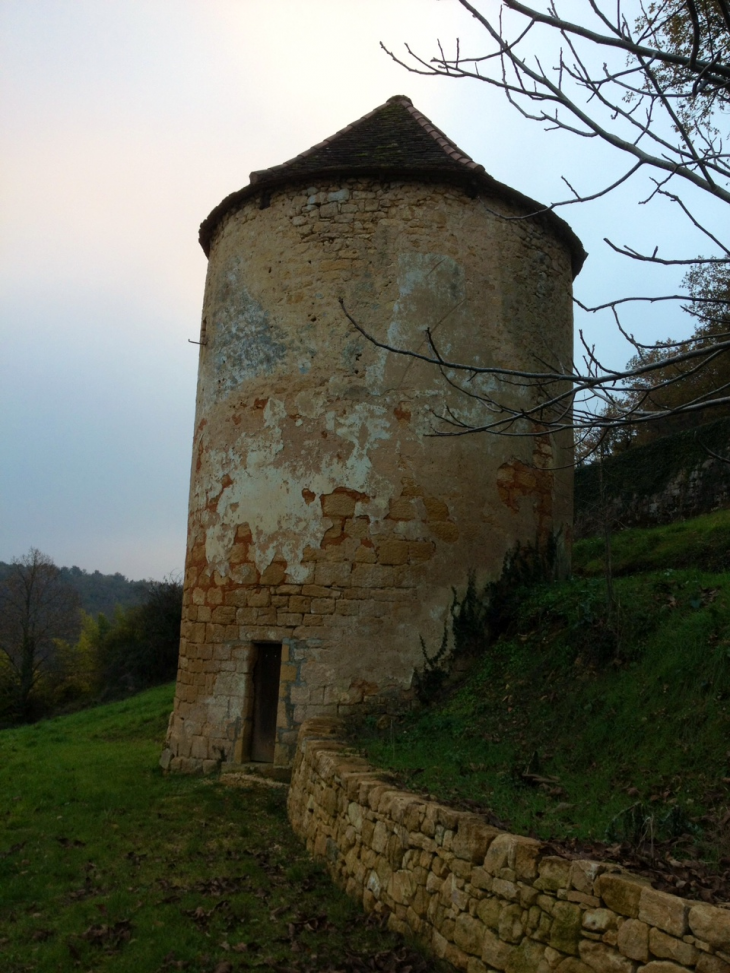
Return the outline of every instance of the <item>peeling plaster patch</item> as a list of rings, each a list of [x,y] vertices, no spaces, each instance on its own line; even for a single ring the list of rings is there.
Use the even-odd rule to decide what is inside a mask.
[[[477,429],[483,425],[486,417],[490,418],[481,401],[456,392],[450,398],[451,412],[467,427]],[[514,390],[505,387],[505,383],[500,383],[482,380],[483,376],[477,376],[469,379],[468,384],[464,382],[464,373],[448,370],[446,374],[450,381],[464,384],[474,396],[479,395],[488,397],[493,394],[496,387],[505,402],[509,402],[510,393]],[[493,444],[488,441],[484,444],[485,452],[493,452]],[[515,407],[519,409],[519,404],[515,398]]]
[[[446,632],[448,627],[448,614],[449,606],[436,603],[431,606],[428,613],[434,623],[443,625],[444,632]]]
[[[339,438],[352,443],[353,449],[346,463],[348,486],[360,492],[375,494],[374,485],[370,481],[371,466],[370,451],[375,448],[378,441],[388,440],[391,435],[389,419],[386,414],[387,408],[366,403],[359,403],[353,406],[352,412],[343,416],[335,416],[331,413],[334,420],[332,425],[336,434]],[[386,490],[389,496],[392,492],[392,486],[387,486]]]
[[[319,416],[323,410],[326,399],[326,395],[323,389],[307,389],[298,393],[295,399],[296,410],[298,414],[307,418],[315,418]]]
[[[280,422],[285,419],[287,413],[285,405],[281,400],[269,398],[264,409],[264,423],[266,428],[275,428],[279,434],[279,442],[281,442],[280,429]]]
[[[354,338],[346,345],[343,351],[343,364],[347,371],[357,373],[359,369],[359,363],[364,350],[364,339]]]
[[[398,285],[399,295],[393,310],[393,319],[388,329],[388,342],[401,347],[413,347],[414,340],[413,323],[417,322],[419,343],[423,341],[423,332],[427,326],[435,331],[442,322],[462,306],[466,298],[465,272],[462,265],[449,256],[436,253],[416,253],[400,253],[398,260]],[[442,352],[448,352],[451,346],[446,339],[441,348]]]
[[[295,583],[305,581],[308,569],[302,558],[306,546],[320,546],[323,530],[333,523],[322,517],[315,504],[307,504],[305,496],[327,494],[344,485],[357,492],[379,497],[377,502],[367,507],[370,517],[385,518],[394,488],[392,482],[374,473],[370,454],[380,441],[389,439],[389,423],[385,407],[359,402],[344,417],[330,410],[325,416],[326,427],[351,448],[348,457],[325,456],[317,471],[308,467],[304,456],[294,461],[283,461],[278,455],[283,449],[280,421],[286,414],[284,403],[270,398],[264,411],[265,431],[250,444],[241,457],[243,461],[236,470],[230,451],[211,451],[209,457],[211,471],[220,478],[232,469],[234,478],[219,500],[216,511],[210,514],[206,524],[206,555],[209,565],[225,576],[229,573],[229,557],[236,531],[242,518],[250,522],[253,540],[251,554],[260,572],[277,557],[286,559],[289,574]],[[253,520],[247,511],[257,511]]]
[[[286,347],[282,330],[271,323],[268,313],[250,293],[243,282],[243,272],[240,259],[234,259],[223,273],[211,314],[213,324],[211,328],[210,359],[205,370],[206,378],[203,394],[208,406],[220,400],[248,379],[271,372],[286,357]]]

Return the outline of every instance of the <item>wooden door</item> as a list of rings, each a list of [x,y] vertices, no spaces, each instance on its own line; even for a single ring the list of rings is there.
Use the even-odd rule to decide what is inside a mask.
[[[256,761],[273,763],[276,731],[282,644],[258,644],[253,675],[254,702],[253,709],[253,720],[251,744],[251,760]]]

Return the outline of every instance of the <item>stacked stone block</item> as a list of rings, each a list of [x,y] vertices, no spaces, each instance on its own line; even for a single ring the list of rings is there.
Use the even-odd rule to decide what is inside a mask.
[[[391,929],[414,934],[431,946],[435,954],[468,973],[697,973],[730,973],[730,905],[724,908],[688,900],[652,888],[651,883],[612,864],[560,858],[546,853],[544,843],[491,828],[477,815],[454,810],[392,787],[376,771],[337,740],[338,725],[334,720],[310,720],[301,727],[289,799],[290,821],[313,855],[324,860],[334,879],[369,911],[386,912]]]

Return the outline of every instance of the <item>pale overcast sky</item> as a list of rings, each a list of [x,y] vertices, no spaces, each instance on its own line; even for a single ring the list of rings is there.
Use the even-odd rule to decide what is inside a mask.
[[[0,301],[0,560],[9,560],[36,545],[59,564],[157,578],[183,567],[197,360],[197,336],[207,261],[197,242],[197,225],[224,196],[248,183],[249,172],[283,162],[399,93],[403,94],[498,179],[545,203],[564,197],[563,172],[587,191],[596,188],[611,164],[610,149],[543,131],[519,118],[497,93],[478,85],[408,75],[380,50],[379,40],[400,50],[406,40],[426,55],[458,36],[479,50],[473,22],[453,0],[0,0],[0,135],[2,142]],[[660,212],[647,224],[638,186],[605,203],[562,211],[591,253],[575,293],[594,302],[624,291],[662,291],[662,281],[645,282],[644,270],[609,259],[602,237],[651,247],[672,237],[673,220]],[[607,322],[589,321],[590,334],[613,364],[622,365],[628,351],[617,348]],[[687,329],[676,315],[646,323],[648,339]]]

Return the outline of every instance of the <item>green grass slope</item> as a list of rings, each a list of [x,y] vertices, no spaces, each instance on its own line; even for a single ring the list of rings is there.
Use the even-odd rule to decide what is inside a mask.
[[[438,703],[422,707],[387,725],[373,721],[359,728],[359,743],[375,763],[395,771],[407,783],[442,799],[487,807],[509,829],[545,838],[642,842],[674,840],[678,854],[720,862],[729,855],[730,757],[730,573],[712,573],[696,565],[724,563],[730,532],[730,512],[651,531],[626,531],[615,539],[618,639],[605,622],[605,581],[599,575],[599,544],[589,540],[577,545],[574,564],[588,576],[526,590],[505,635],[485,648],[464,682]]]
[[[289,828],[285,810],[285,790],[259,785],[245,790],[208,779],[163,775],[156,766],[172,701],[172,686],[163,686],[118,703],[0,733],[0,970],[4,973],[62,973],[75,970],[122,973],[185,970],[189,973],[231,973],[238,970],[320,970],[401,969],[410,962],[414,971],[434,968],[395,936],[371,925],[311,861]],[[368,966],[374,956],[385,957],[382,966]]]
[[[614,574],[620,575],[651,571],[692,567],[711,572],[730,572],[730,511],[723,510],[684,521],[652,528],[634,528],[614,533],[612,540],[612,559]],[[576,543],[573,554],[573,571],[580,576],[603,577],[604,543],[601,537],[583,539]]]

